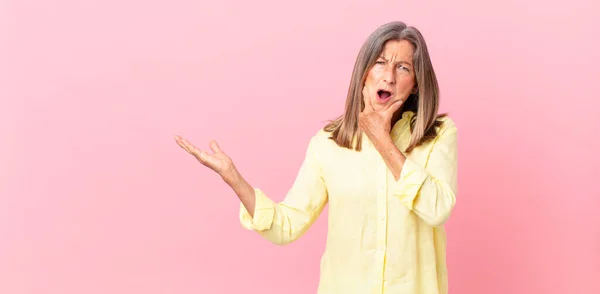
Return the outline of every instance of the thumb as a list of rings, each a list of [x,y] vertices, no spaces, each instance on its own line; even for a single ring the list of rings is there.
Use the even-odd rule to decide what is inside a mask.
[[[211,142],[209,144],[210,149],[215,153],[223,153],[219,146],[215,140],[211,140]]]

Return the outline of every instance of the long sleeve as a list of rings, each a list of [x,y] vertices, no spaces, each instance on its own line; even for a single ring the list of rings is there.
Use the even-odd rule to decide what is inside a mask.
[[[418,165],[414,161],[407,157],[398,180],[394,189],[395,194],[408,209],[416,213],[423,221],[432,226],[440,226],[444,224],[449,217],[455,205],[457,190],[457,128],[451,120],[446,120],[438,136],[434,142],[425,167]]]
[[[246,229],[253,230],[274,244],[283,245],[290,243],[301,237],[316,220],[324,208],[328,200],[327,190],[322,175],[318,159],[318,134],[310,140],[304,159],[297,176],[291,188],[282,202],[276,203],[269,198],[261,189],[254,188],[256,198],[254,216],[252,217],[241,203],[240,205],[240,222]]]

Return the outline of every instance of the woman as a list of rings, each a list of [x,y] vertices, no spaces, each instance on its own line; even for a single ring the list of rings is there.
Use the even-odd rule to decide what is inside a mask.
[[[381,293],[447,293],[446,242],[443,225],[450,215],[455,203],[457,184],[457,131],[452,119],[437,114],[439,97],[438,85],[425,42],[419,31],[400,22],[384,24],[369,36],[359,52],[350,83],[344,114],[317,132],[309,142],[305,159],[293,185],[282,202],[276,204],[260,190],[247,183],[228,156],[220,150],[216,142],[209,143],[214,154],[201,151],[182,138],[176,137],[178,144],[194,156],[204,165],[218,173],[233,189],[241,201],[240,220],[246,228],[253,230],[275,244],[288,244],[303,235],[318,217],[325,205],[329,202],[328,234],[326,248],[322,257],[318,294]]]

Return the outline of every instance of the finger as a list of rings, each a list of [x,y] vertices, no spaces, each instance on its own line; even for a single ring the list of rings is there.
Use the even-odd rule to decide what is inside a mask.
[[[188,143],[186,143],[186,147],[189,153],[193,155],[195,157],[202,162],[204,157],[206,156],[205,152],[202,151],[196,147],[192,145]]]
[[[183,148],[191,154],[198,158],[201,156],[202,151],[200,150],[188,141],[187,140],[182,138],[181,141]]]
[[[200,163],[209,168],[215,171],[219,163],[219,159],[199,149],[192,144],[187,141],[179,136],[175,136],[175,139],[179,146],[195,157]]]
[[[184,139],[179,136],[175,136],[175,139],[177,143],[180,147],[188,152],[190,152],[190,151],[184,142]]]
[[[220,164],[220,160],[213,155],[210,154],[206,152],[202,151],[197,148],[193,148],[190,153],[203,165],[207,167],[216,172],[217,172],[217,168]]]
[[[404,101],[402,100],[398,100],[390,104],[390,105],[386,111],[387,115],[391,116],[398,110],[399,110],[401,106],[402,106]]]
[[[363,88],[362,95],[363,93],[363,101],[365,105],[364,111],[369,112],[374,110],[372,103],[372,100],[369,93],[369,90],[366,85]]]
[[[183,141],[187,148],[189,153],[193,155],[199,162],[208,167],[210,167],[214,166],[216,158],[215,158],[211,155],[199,149],[188,142],[184,140]]]
[[[184,139],[182,141],[186,149],[189,152],[193,154],[195,154],[195,152],[199,151],[195,146],[188,141]]]
[[[223,153],[219,146],[215,140],[212,140],[209,144],[211,150],[215,153]]]

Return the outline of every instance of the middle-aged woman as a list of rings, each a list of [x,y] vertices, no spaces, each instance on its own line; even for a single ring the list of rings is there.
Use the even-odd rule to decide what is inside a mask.
[[[343,115],[316,132],[309,141],[304,161],[294,183],[283,201],[275,203],[262,191],[246,182],[231,160],[213,140],[209,143],[212,153],[203,152],[177,135],[176,140],[179,145],[197,158],[202,164],[218,173],[240,198],[240,219],[244,227],[254,231],[275,244],[288,244],[303,235],[319,216],[325,205],[329,203],[328,233],[325,251],[321,257],[320,280],[317,292],[323,294],[409,293],[414,294],[447,293],[446,237],[443,225],[449,217],[454,206],[457,189],[457,128],[451,119],[438,113],[439,95],[438,84],[424,38],[418,30],[401,22],[392,22],[379,27],[368,38],[360,50],[352,74]]]

